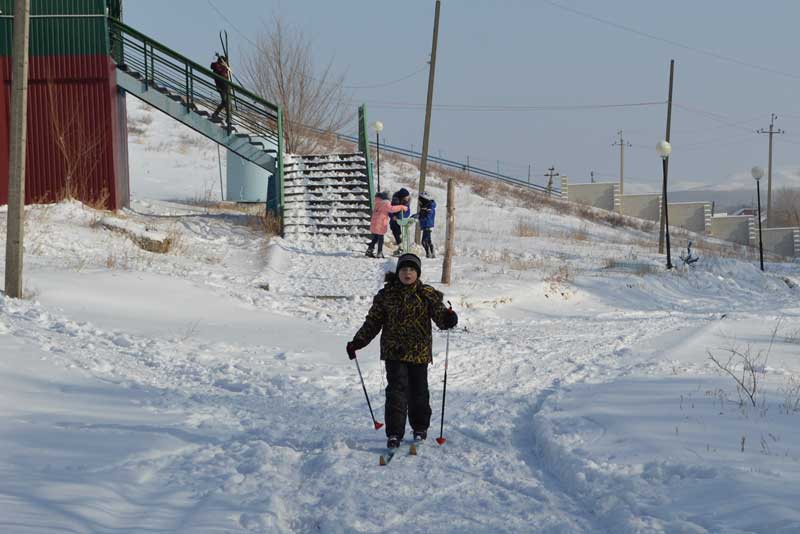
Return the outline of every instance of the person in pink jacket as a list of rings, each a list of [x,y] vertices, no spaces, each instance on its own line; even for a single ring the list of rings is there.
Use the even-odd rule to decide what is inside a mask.
[[[406,209],[406,206],[400,205],[392,206],[389,201],[387,193],[379,192],[375,194],[374,208],[370,225],[370,231],[372,234],[372,238],[365,255],[371,257],[384,258],[382,251],[385,233],[387,232],[389,223],[389,213],[395,213]],[[373,249],[377,243],[377,255],[373,254]]]

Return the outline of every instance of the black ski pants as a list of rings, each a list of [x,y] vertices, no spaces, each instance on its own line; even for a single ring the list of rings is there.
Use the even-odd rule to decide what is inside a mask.
[[[394,219],[390,219],[390,228],[396,243],[399,246],[401,243],[401,228],[399,224]]]
[[[422,237],[421,242],[427,254],[434,254],[434,250],[431,237],[432,232],[432,228],[422,229]]]
[[[377,243],[377,253],[381,255],[382,251],[384,242],[384,235],[378,234],[372,234],[372,239],[368,247],[369,251],[373,250],[374,247]]]
[[[407,416],[413,431],[427,431],[430,424],[431,415],[430,398],[427,377],[427,364],[416,364],[394,361],[385,361],[387,379],[385,412],[386,432],[387,437],[396,436],[402,439],[405,432]]]

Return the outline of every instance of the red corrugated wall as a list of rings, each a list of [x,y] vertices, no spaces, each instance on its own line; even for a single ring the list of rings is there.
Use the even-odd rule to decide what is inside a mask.
[[[127,150],[125,133],[126,117],[116,85],[115,70],[112,60],[106,55],[84,56],[39,56],[30,58],[28,106],[28,138],[26,160],[26,203],[44,203],[58,201],[69,194],[85,202],[104,205],[108,209],[118,209],[127,203]],[[0,70],[7,94],[10,87],[10,57],[0,57]],[[7,204],[7,178],[0,192],[0,204]],[[0,122],[0,129],[8,131],[9,120]]]

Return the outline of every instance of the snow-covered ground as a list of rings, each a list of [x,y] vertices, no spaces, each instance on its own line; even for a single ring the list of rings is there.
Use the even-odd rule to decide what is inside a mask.
[[[423,259],[423,280],[441,289],[459,313],[461,323],[450,339],[444,447],[430,440],[416,457],[398,457],[385,468],[377,465],[386,438],[373,429],[357,373],[343,349],[360,324],[391,261],[363,258],[364,245],[343,240],[291,241],[264,238],[246,210],[201,207],[183,200],[209,200],[218,177],[215,146],[130,102],[143,132],[130,145],[134,203],[117,217],[173,238],[173,250],[165,255],[142,251],[129,238],[96,224],[103,215],[76,203],[28,207],[26,223],[26,300],[0,299],[0,533],[86,532],[418,532],[681,533],[800,532],[800,317],[798,264],[769,263],[763,275],[755,262],[705,256],[696,265],[665,272],[650,234],[605,226],[511,199],[486,199],[463,186],[457,189],[457,248],[450,287],[440,285],[441,262]],[[711,354],[723,363],[738,352],[752,362],[757,383],[755,405],[708,359]],[[358,357],[377,417],[382,420],[384,378],[375,342]],[[436,332],[430,379],[434,417],[430,434],[439,435],[446,337]],[[392,190],[417,178],[405,165],[385,164],[381,178]],[[430,188],[440,205],[434,243],[444,243],[444,188],[434,174]],[[4,207],[0,231],[5,236]]]

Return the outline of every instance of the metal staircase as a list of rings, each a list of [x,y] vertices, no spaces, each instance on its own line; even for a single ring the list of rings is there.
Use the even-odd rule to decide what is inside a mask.
[[[359,238],[369,236],[372,197],[368,164],[362,153],[298,156],[287,156],[285,162],[285,196],[284,229],[286,235],[300,238],[315,235],[349,236]]]
[[[283,130],[281,109],[231,82],[227,82],[230,88],[229,108],[222,115],[227,121],[212,119],[211,114],[221,100],[214,82],[222,79],[210,70],[197,64],[117,20],[109,19],[110,47],[117,66],[117,83],[119,87],[249,161],[272,173],[276,195],[272,195],[273,203],[269,208],[279,214],[283,214]]]

